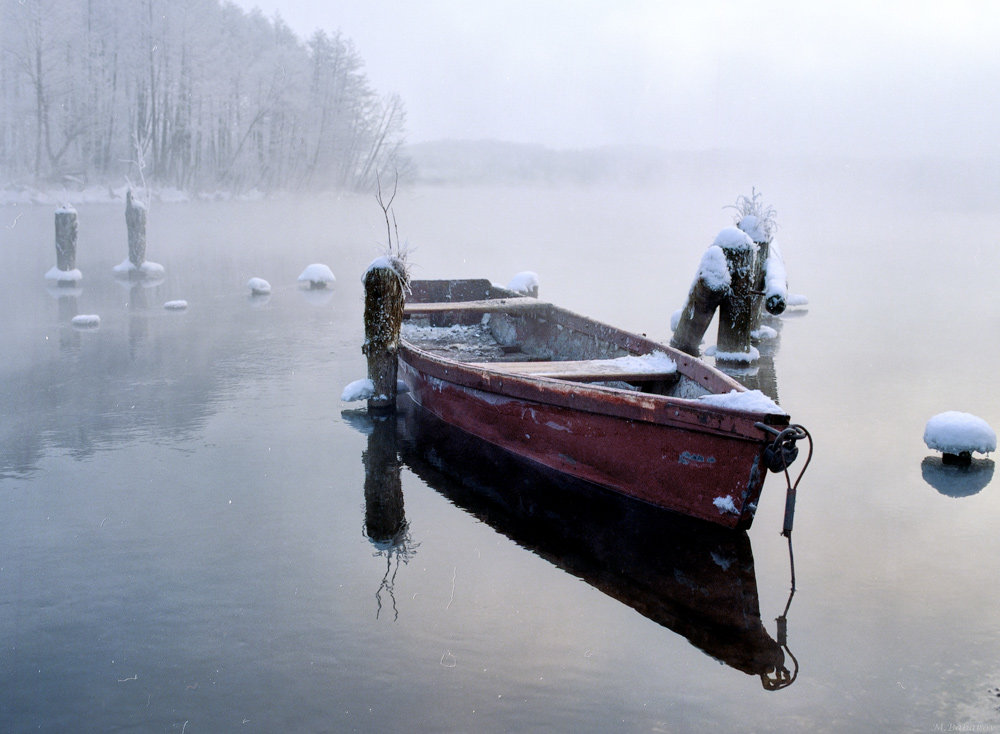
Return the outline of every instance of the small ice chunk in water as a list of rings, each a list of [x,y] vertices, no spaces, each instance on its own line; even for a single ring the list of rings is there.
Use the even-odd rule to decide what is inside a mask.
[[[164,308],[168,310],[184,310],[188,308],[188,304],[186,300],[172,300],[164,303]]]

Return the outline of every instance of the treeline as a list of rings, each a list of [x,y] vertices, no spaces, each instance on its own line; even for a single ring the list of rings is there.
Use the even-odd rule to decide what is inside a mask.
[[[0,186],[48,181],[119,182],[125,180],[196,190],[290,189],[304,187],[365,187],[383,169],[396,167],[406,113],[398,96],[379,97],[371,88],[363,71],[363,62],[348,39],[318,31],[304,42],[282,22],[219,0],[0,0]]]

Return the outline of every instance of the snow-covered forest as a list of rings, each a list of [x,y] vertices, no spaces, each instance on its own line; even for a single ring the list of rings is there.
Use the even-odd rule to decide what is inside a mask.
[[[348,38],[318,30],[307,40],[300,39],[278,18],[271,19],[220,0],[0,0],[0,187],[44,182],[119,183],[128,180],[192,190],[262,190],[367,186],[378,170],[394,167],[403,138],[404,108],[397,95],[380,96],[369,86],[360,57]]]

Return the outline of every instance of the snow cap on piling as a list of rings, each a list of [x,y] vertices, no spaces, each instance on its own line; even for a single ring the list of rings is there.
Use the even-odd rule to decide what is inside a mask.
[[[738,229],[746,233],[754,242],[759,243],[770,242],[771,237],[767,230],[767,223],[756,215],[749,214],[742,217],[737,224]]]
[[[747,233],[736,227],[726,227],[718,233],[713,244],[725,250],[737,250],[750,249],[755,246],[753,240],[749,237]]]

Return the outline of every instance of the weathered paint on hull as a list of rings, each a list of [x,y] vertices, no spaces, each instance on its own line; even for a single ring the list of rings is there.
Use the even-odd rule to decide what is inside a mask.
[[[443,420],[502,448],[567,474],[683,514],[733,528],[747,528],[751,524],[766,473],[761,464],[763,442],[698,429],[689,423],[675,426],[596,413],[481,390],[428,375],[401,358],[399,375],[408,385],[412,399]],[[720,509],[714,501],[729,498],[735,511]]]

